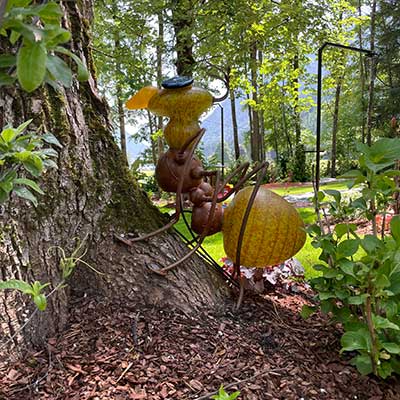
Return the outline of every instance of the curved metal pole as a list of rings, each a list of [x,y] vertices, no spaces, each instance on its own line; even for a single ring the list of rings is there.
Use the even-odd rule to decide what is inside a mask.
[[[240,262],[243,240],[246,229],[249,216],[257,194],[262,182],[262,181],[266,174],[268,165],[263,163],[263,167],[259,173],[257,180],[250,197],[243,217],[241,225],[237,243],[236,256],[234,263],[234,270],[236,273],[240,284],[240,288],[239,297],[235,308],[236,312],[240,307],[243,300],[244,292],[244,282],[240,274]]]
[[[224,108],[220,103],[216,103],[220,108],[221,114],[220,112],[221,133],[220,131],[221,137],[221,173],[222,181],[224,178]]]
[[[216,184],[216,188],[213,195],[213,198],[207,223],[203,231],[196,241],[198,242],[187,254],[175,262],[159,270],[151,269],[154,272],[160,275],[165,276],[168,271],[176,267],[189,258],[199,249],[208,233],[212,220],[214,216],[215,210],[217,203],[217,196],[219,192],[220,188],[220,175],[217,171]]]

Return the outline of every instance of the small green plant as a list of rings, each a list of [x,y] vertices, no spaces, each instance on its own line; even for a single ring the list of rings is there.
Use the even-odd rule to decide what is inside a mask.
[[[385,379],[393,373],[400,373],[400,215],[393,216],[389,213],[394,193],[398,190],[394,178],[400,174],[393,167],[400,154],[400,139],[386,139],[378,140],[372,147],[361,144],[357,147],[361,154],[359,161],[360,169],[348,172],[343,177],[352,179],[350,186],[361,185],[361,196],[353,200],[344,208],[341,203],[340,193],[335,191],[319,192],[316,197],[317,207],[328,207],[330,214],[341,214],[346,217],[353,212],[357,212],[371,222],[371,233],[362,237],[356,233],[357,226],[351,222],[338,223],[332,230],[327,222],[309,226],[308,231],[313,240],[312,245],[321,250],[320,263],[313,267],[322,275],[312,280],[312,285],[318,293],[317,297],[322,311],[330,315],[336,321],[341,323],[345,332],[341,338],[342,352],[356,352],[357,354],[351,361],[363,375],[372,373]],[[390,234],[384,235],[385,222],[390,219]],[[304,317],[313,312],[312,308],[306,307],[301,311]],[[320,204],[327,195],[331,196],[335,200]],[[383,221],[380,235],[378,231],[378,220]]]
[[[43,284],[37,281],[36,281],[31,284],[21,280],[12,279],[5,281],[0,281],[0,290],[11,289],[20,291],[25,294],[30,295],[35,304],[40,311],[45,311],[47,304],[46,296],[41,292],[44,288],[50,285],[49,283]]]
[[[222,384],[219,389],[218,394],[211,396],[212,399],[217,400],[235,400],[240,395],[240,391],[237,391],[229,395],[225,390]]]
[[[37,206],[37,201],[36,197],[31,190],[42,195],[43,192],[35,181],[34,181],[23,176],[27,173],[36,178],[40,176],[45,168],[57,168],[57,164],[52,160],[58,155],[57,151],[49,147],[44,147],[45,144],[51,144],[58,147],[62,147],[58,140],[51,134],[38,135],[31,133],[25,133],[26,128],[32,120],[28,120],[16,128],[6,127],[0,134],[0,204],[6,202],[12,192]]]
[[[86,250],[82,252],[82,248],[85,241],[84,239],[82,242],[78,242],[76,249],[72,252],[70,256],[66,256],[64,249],[57,246],[49,248],[49,251],[55,249],[59,251],[61,255],[59,265],[61,276],[60,282],[55,286],[51,292],[47,295],[43,294],[43,289],[49,286],[51,284],[49,283],[42,284],[38,281],[31,283],[16,279],[12,279],[4,281],[0,281],[0,290],[7,290],[5,289],[17,290],[23,293],[31,296],[39,311],[45,311],[47,304],[47,298],[56,291],[66,286],[67,281],[75,269],[78,263],[81,263],[93,270],[96,274],[104,275],[82,259],[86,255]]]

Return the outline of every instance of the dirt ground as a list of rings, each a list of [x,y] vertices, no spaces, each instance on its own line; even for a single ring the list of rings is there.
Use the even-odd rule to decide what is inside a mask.
[[[50,400],[197,399],[207,399],[223,384],[229,393],[240,389],[240,399],[256,400],[271,399],[363,400],[400,399],[400,379],[392,378],[384,382],[372,377],[363,377],[349,364],[350,356],[339,356],[340,328],[329,324],[325,317],[316,315],[305,321],[298,315],[302,305],[309,302],[310,293],[305,289],[297,294],[281,292],[260,296],[248,294],[239,312],[233,312],[233,304],[217,312],[189,316],[172,309],[115,307],[92,299],[79,299],[74,306],[68,327],[59,337],[48,340],[46,351],[28,354],[20,362],[8,363],[6,359],[0,360],[0,400]]]

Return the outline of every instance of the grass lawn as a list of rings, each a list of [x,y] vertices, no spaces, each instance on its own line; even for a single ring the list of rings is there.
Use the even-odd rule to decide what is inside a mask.
[[[301,194],[311,192],[313,192],[313,186],[306,184],[308,185],[296,186],[276,188],[269,189],[282,196],[288,195]],[[320,190],[344,190],[348,189],[347,184],[350,181],[344,181],[327,183],[320,185]]]
[[[316,276],[319,273],[312,268],[313,264],[317,263],[320,251],[311,246],[311,239],[307,237],[307,240],[304,246],[296,256],[296,257],[304,267],[306,272],[306,278],[309,279]],[[218,233],[206,238],[204,242],[204,247],[211,256],[218,262],[221,258],[225,256],[225,252],[223,246],[223,240],[222,233]],[[300,208],[298,210],[303,219],[306,224],[314,223],[314,212],[312,208]],[[181,218],[175,226],[184,236],[191,239],[191,236],[182,218]],[[163,207],[159,211],[166,212],[171,212],[171,209]],[[186,217],[190,224],[191,215],[187,212]]]
[[[305,274],[307,279],[317,276],[318,272],[313,269],[312,265],[318,263],[318,257],[320,253],[320,249],[315,249],[311,244],[311,240],[308,236],[304,246],[295,257],[301,262],[305,269]],[[225,254],[223,247],[223,240],[222,233],[217,233],[217,234],[207,237],[204,242],[204,247],[211,256],[218,262]],[[272,188],[270,189],[281,196],[299,194],[310,192],[313,190],[311,185],[305,185],[303,186],[295,186],[284,188]],[[315,215],[313,207],[306,207],[304,208],[299,208],[298,210],[305,224],[310,224],[315,222]],[[348,181],[341,181],[321,185],[321,190],[333,189],[338,190],[342,190],[347,189],[347,185]],[[174,226],[186,237],[190,239],[192,238],[184,223],[183,218],[181,218],[179,222]],[[172,210],[164,207],[160,207],[160,212],[171,212]],[[188,212],[186,215],[189,222],[190,223],[191,216]]]

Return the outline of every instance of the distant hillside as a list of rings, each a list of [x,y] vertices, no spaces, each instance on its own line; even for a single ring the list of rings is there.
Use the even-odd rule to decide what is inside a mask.
[[[214,108],[201,123],[201,126],[205,128],[206,132],[201,144],[205,154],[208,157],[216,153],[216,151],[219,156],[221,147],[221,110],[219,106],[215,106]],[[233,151],[233,132],[230,100],[227,99],[221,103],[224,110],[224,135],[225,149],[228,148]],[[249,131],[248,113],[244,106],[240,104],[243,99],[236,99],[236,109],[239,138],[240,143],[243,143],[244,133]]]

